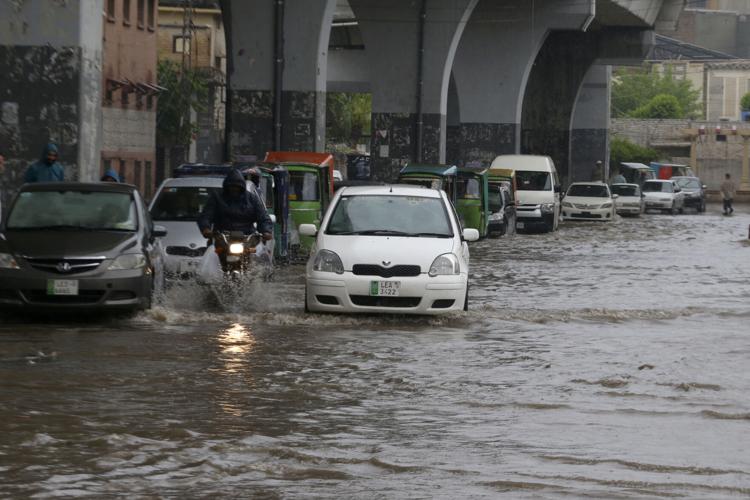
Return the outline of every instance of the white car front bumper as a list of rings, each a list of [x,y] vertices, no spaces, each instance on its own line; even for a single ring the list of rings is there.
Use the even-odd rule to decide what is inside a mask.
[[[563,207],[563,218],[566,220],[588,220],[607,221],[612,220],[612,214],[613,212],[612,207],[604,208],[598,208],[594,209],[590,208],[579,208],[575,207]]]
[[[433,278],[424,273],[414,277],[404,277],[382,278],[378,276],[355,275],[348,271],[341,275],[313,271],[306,276],[306,297],[308,310],[318,312],[366,313],[415,314],[430,315],[443,314],[447,312],[463,310],[467,287],[467,275],[438,276]],[[399,296],[372,296],[370,292],[373,281],[400,281]]]
[[[645,201],[645,208],[649,209],[668,210],[672,208],[675,202],[673,200],[647,199]]]

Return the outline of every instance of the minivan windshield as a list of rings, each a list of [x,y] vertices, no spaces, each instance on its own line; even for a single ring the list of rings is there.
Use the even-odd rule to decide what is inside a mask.
[[[98,192],[74,190],[62,191],[28,191],[20,193],[8,217],[7,226],[8,230],[35,229],[68,229],[126,231],[136,231],[138,227],[135,202],[129,193],[109,192]]]
[[[196,221],[213,193],[219,193],[222,188],[216,187],[164,187],[158,195],[151,209],[151,215],[154,220],[163,221]]]
[[[646,182],[642,187],[643,192],[658,192],[673,193],[673,187],[670,182]]]
[[[351,196],[342,196],[333,211],[326,233],[343,235],[360,234],[390,236],[422,236],[453,237],[449,216],[441,198],[392,195],[353,195]]]
[[[526,171],[516,170],[517,189],[520,191],[552,191],[552,186],[551,177],[549,172],[533,171]]]
[[[603,185],[597,185],[580,184],[576,185],[571,185],[566,196],[579,197],[609,197],[609,191],[607,187]]]

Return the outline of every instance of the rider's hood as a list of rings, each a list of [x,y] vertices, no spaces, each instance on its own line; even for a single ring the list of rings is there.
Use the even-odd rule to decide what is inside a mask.
[[[246,188],[246,182],[241,172],[236,169],[232,169],[228,174],[224,180],[223,185],[223,189],[226,191],[228,187],[233,186],[238,186],[243,192]]]

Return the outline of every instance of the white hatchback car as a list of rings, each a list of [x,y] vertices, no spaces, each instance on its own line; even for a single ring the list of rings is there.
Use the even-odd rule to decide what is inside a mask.
[[[608,186],[601,182],[577,182],[570,185],[562,203],[563,215],[563,219],[591,220],[610,221],[614,219],[615,215],[615,210],[614,205],[617,195],[612,195]]]
[[[468,308],[469,241],[475,241],[480,237],[476,229],[462,229],[455,211],[443,190],[409,186],[377,186],[344,187],[337,192],[323,219],[320,231],[312,224],[300,225],[300,234],[317,237],[307,265],[305,307],[307,311],[359,313],[384,313],[437,314]]]
[[[610,190],[619,197],[615,201],[615,205],[616,213],[620,215],[625,215],[640,216],[644,211],[645,203],[640,188],[638,184],[619,183],[611,185]]]
[[[669,180],[648,180],[643,185],[642,190],[644,197],[646,211],[651,210],[659,210],[663,212],[667,212],[673,214],[684,212],[685,195],[675,181]]]

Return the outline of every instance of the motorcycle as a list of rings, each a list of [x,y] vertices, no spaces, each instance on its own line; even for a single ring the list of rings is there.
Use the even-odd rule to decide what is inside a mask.
[[[259,245],[263,242],[260,234],[256,232],[247,235],[240,231],[223,231],[221,232],[215,232],[213,236],[213,243],[215,251],[219,258],[223,273],[230,278],[236,279],[247,273],[254,267]]]

